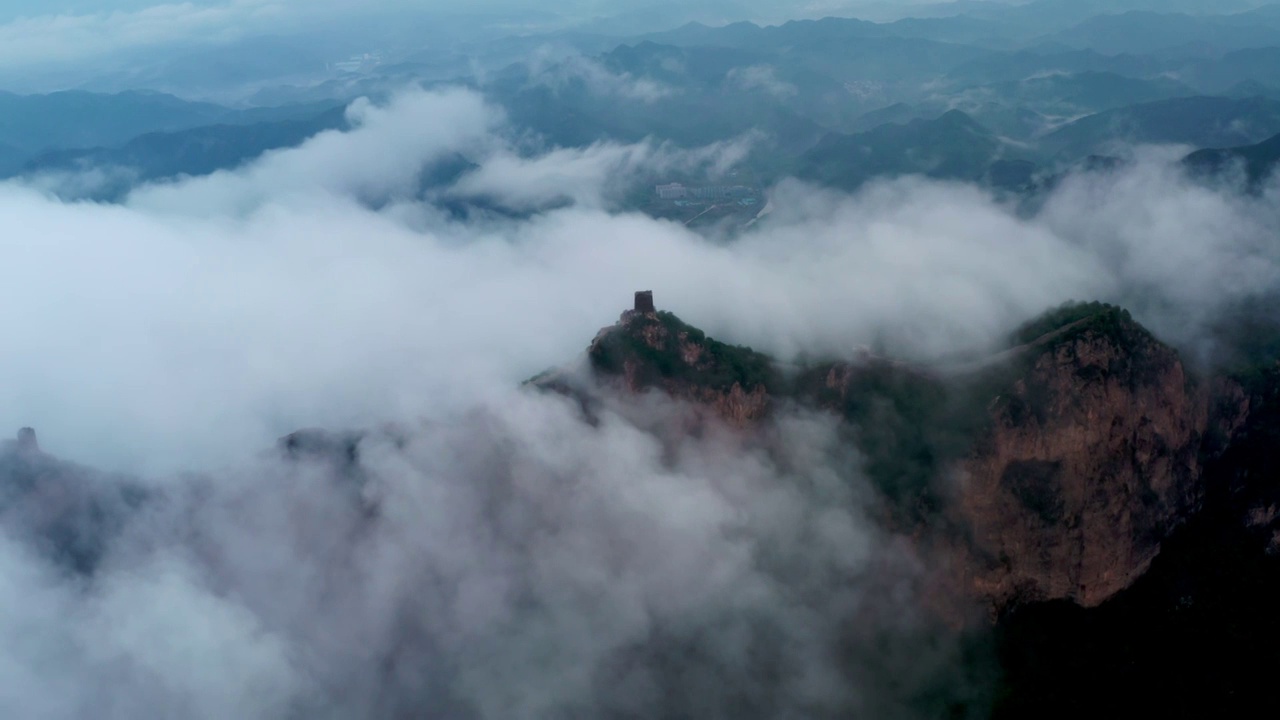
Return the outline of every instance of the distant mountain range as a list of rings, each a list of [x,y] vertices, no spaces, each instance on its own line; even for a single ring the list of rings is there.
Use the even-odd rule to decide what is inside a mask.
[[[1183,162],[1189,171],[1202,176],[1219,176],[1238,169],[1254,188],[1273,173],[1280,160],[1280,102],[1257,98],[1243,99],[1191,97],[1148,103],[1090,115],[1046,136],[1039,144],[1011,143],[968,114],[953,109],[933,118],[910,117],[915,108],[896,106],[876,115],[885,123],[854,134],[830,134],[797,161],[793,172],[803,179],[843,189],[855,189],[875,178],[916,174],[939,179],[974,182],[1004,190],[1030,192],[1050,186],[1057,175],[1069,169],[1114,167],[1119,162],[1107,154],[1129,143],[1184,144],[1202,148],[1225,147],[1195,151]]]
[[[52,149],[119,144],[147,132],[179,130],[222,121],[235,115],[233,111],[213,104],[188,102],[169,95],[145,92],[129,92],[109,95],[70,91],[43,95],[18,95],[0,92],[0,144],[10,149],[11,157],[32,156]]]
[[[514,124],[537,131],[550,143],[563,146],[579,146],[606,139],[632,142],[652,137],[687,147],[712,143],[756,131],[764,132],[781,152],[798,153],[812,146],[826,131],[825,127],[798,111],[805,107],[820,115],[822,93],[843,91],[828,80],[800,70],[780,75],[765,69],[758,54],[726,48],[679,48],[648,43],[635,46],[624,46],[586,65],[576,61],[539,69],[539,75],[524,67],[514,67],[485,87],[486,94],[505,107]]]
[[[1035,187],[1036,176],[1093,155],[1104,155],[1127,143],[1176,143],[1202,148],[1235,148],[1196,155],[1187,167],[1212,168],[1239,157],[1252,183],[1267,175],[1270,144],[1255,145],[1280,132],[1280,99],[1186,96],[1192,88],[1173,79],[1140,80],[1110,73],[1088,72],[978,85],[958,95],[914,104],[900,103],[851,119],[842,118],[832,94],[845,93],[824,75],[804,70],[773,72],[749,51],[726,48],[679,48],[649,43],[621,48],[600,59],[602,67],[629,82],[652,81],[653,96],[605,97],[585,79],[568,74],[561,84],[536,83],[514,72],[488,89],[518,126],[536,130],[554,145],[579,146],[607,138],[630,142],[652,137],[691,147],[763,130],[750,163],[766,178],[787,175],[850,190],[876,178],[916,174],[942,179],[977,182],[1012,191]],[[35,119],[9,123],[6,143],[0,144],[0,169],[6,177],[119,167],[126,170],[115,187],[101,189],[99,199],[116,198],[134,183],[185,175],[199,175],[237,166],[272,149],[294,146],[321,131],[346,127],[344,109],[320,104],[236,110],[154,94],[128,94],[122,97],[72,93],[54,98],[2,99],[35,107],[62,108],[71,103],[114,119],[100,128],[82,129],[72,115],[44,137],[68,144],[83,138],[104,140],[97,146],[58,148],[34,153],[13,141],[30,142]],[[111,143],[134,129],[210,121],[215,122],[172,130],[147,131]],[[1085,114],[1044,135],[1044,131],[1071,114]],[[831,126],[851,127],[853,132],[832,132]],[[1174,96],[1131,105],[1122,102]],[[151,116],[146,108],[164,108]]]
[[[1069,29],[1046,36],[1044,41],[1082,49],[1089,49],[1110,55],[1126,53],[1139,54],[1179,53],[1208,56],[1215,56],[1227,51],[1265,47],[1280,44],[1280,17],[1273,13],[1256,11],[1230,15],[1217,15],[1209,17],[1172,13],[1161,10],[1097,15]]]
[[[886,124],[866,132],[849,135],[833,134],[826,137],[799,160],[796,174],[801,178],[844,189],[855,189],[875,178],[914,174],[940,179],[988,183],[994,180],[1000,184],[1015,187],[1030,181],[1035,165],[1015,148],[1004,142],[963,112],[952,110],[933,120],[914,119],[904,124]]]
[[[203,175],[238,166],[271,150],[296,146],[322,131],[348,128],[344,108],[335,108],[310,119],[271,121],[242,125],[219,124],[171,132],[157,132],[141,135],[120,146],[51,151],[26,161],[17,172],[23,175],[36,175],[53,172],[72,172],[98,168],[120,168],[129,170],[128,182],[144,182],[184,175]]]
[[[962,110],[997,134],[1029,143],[1057,126],[1080,117],[1137,103],[1196,95],[1196,91],[1185,84],[1169,78],[1137,79],[1108,72],[1086,71],[1078,73],[1053,73],[1020,80],[1009,80],[984,84],[944,93],[916,103],[900,103],[865,114],[853,122],[853,130],[864,131],[886,122],[904,122],[918,118],[932,118],[952,109]]]
[[[1070,123],[1043,138],[1040,145],[1045,152],[1060,158],[1071,160],[1108,151],[1119,143],[1147,143],[1184,144],[1199,147],[1227,147],[1253,144],[1280,132],[1280,101],[1264,98],[1188,97],[1145,103],[1095,114]]]
[[[330,101],[285,106],[236,109],[149,92],[102,94],[75,91],[41,95],[0,94],[0,177],[109,167],[129,169],[133,180],[149,180],[184,174],[197,175],[233,167],[268,150],[295,145],[322,130],[345,127],[344,105]]]
[[[1280,165],[1280,133],[1257,144],[1223,149],[1204,149],[1192,153],[1183,160],[1184,166],[1195,175],[1202,177],[1226,177],[1234,179],[1237,173],[1241,174],[1246,184],[1255,189],[1274,176]]]
[[[847,18],[794,21],[774,26],[740,22],[716,27],[697,23],[627,39],[574,31],[506,38],[487,46],[487,57],[525,57],[536,47],[552,48],[535,63],[518,62],[480,79],[459,78],[505,108],[513,127],[534,132],[547,146],[580,146],[602,140],[634,142],[650,139],[690,148],[741,136],[754,138],[749,170],[765,184],[788,174],[851,189],[875,177],[914,174],[1023,188],[1036,173],[1057,173],[1091,156],[1113,154],[1127,143],[1172,143],[1207,148],[1249,148],[1280,132],[1280,7],[1240,1],[1211,16],[1196,15],[1196,3],[1036,1],[1017,5],[966,0],[915,9],[920,16],[883,23]],[[309,85],[262,87],[258,100],[292,100],[279,106],[234,108],[142,90],[110,94],[70,91],[39,95],[0,94],[0,177],[106,168],[125,168],[121,183],[204,174],[238,165],[273,149],[296,145],[317,132],[346,126],[341,108],[355,96],[385,96],[418,76],[466,65],[458,57],[443,61],[424,50],[395,63]]]

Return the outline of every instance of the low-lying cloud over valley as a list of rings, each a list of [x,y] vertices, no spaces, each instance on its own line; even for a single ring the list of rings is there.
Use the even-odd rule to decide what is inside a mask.
[[[0,313],[8,348],[0,357],[0,428],[36,427],[43,452],[129,477],[124,479],[8,447],[21,477],[86,477],[98,487],[127,489],[120,525],[93,526],[106,545],[89,572],[72,572],[27,523],[0,519],[0,715],[7,717],[382,718],[933,717],[932,696],[962,697],[976,718],[989,700],[964,635],[917,612],[927,591],[922,559],[884,527],[877,499],[834,418],[788,407],[761,433],[672,434],[685,409],[660,397],[612,398],[591,423],[571,400],[519,389],[536,372],[573,362],[640,290],[710,335],[792,360],[801,355],[849,358],[862,346],[914,361],[982,357],[1020,323],[1070,298],[1116,301],[1194,360],[1214,357],[1202,331],[1236,303],[1274,290],[1280,278],[1275,185],[1254,196],[1190,181],[1158,151],[1120,169],[1065,178],[1035,210],[1016,207],[977,187],[911,178],[876,182],[851,195],[787,180],[769,190],[769,211],[739,233],[707,233],[622,208],[635,183],[674,172],[728,173],[757,139],[749,135],[691,151],[656,142],[541,149],[474,90],[412,90],[381,104],[360,100],[347,111],[351,124],[225,172],[136,187],[115,205],[62,199],[48,182],[0,185]],[[357,456],[286,462],[272,447],[276,438],[301,428],[372,429]]]
[[[1169,340],[1191,339],[1185,324],[1204,320],[1223,304],[1273,286],[1276,256],[1265,240],[1275,212],[1269,196],[1249,197],[1192,184],[1156,158],[1117,173],[1067,181],[1029,218],[973,187],[909,179],[879,183],[852,197],[787,180],[772,191],[772,213],[731,241],[711,241],[677,224],[616,211],[608,191],[642,170],[724,166],[741,154],[736,142],[697,151],[611,144],[528,155],[511,144],[501,112],[470,91],[410,92],[379,108],[362,101],[351,109],[355,130],[325,132],[298,148],[276,151],[237,170],[135,189],[120,205],[65,201],[15,182],[4,186],[0,199],[13,230],[7,236],[3,311],[14,350],[2,360],[9,387],[0,412],[10,425],[36,424],[83,459],[124,467],[173,451],[170,467],[232,451],[303,425],[348,427],[460,408],[571,358],[628,304],[631,289],[655,289],[659,303],[716,336],[778,354],[849,354],[855,346],[886,343],[893,352],[925,359],[990,343],[1018,323],[1066,299],[1099,298],[1123,302]],[[421,189],[420,175],[460,154],[474,165],[443,190]],[[480,195],[488,206],[521,211],[451,213],[436,203]]]

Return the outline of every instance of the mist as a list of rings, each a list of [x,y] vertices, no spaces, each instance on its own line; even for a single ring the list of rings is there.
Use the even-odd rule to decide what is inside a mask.
[[[655,289],[659,304],[718,337],[789,358],[800,352],[846,357],[856,346],[883,343],[894,353],[920,360],[988,347],[1020,322],[1067,299],[1096,298],[1124,303],[1172,343],[1188,343],[1218,308],[1274,285],[1277,262],[1265,229],[1276,219],[1271,193],[1255,198],[1189,183],[1157,155],[1121,173],[1068,182],[1031,218],[971,187],[910,179],[881,183],[849,196],[788,181],[773,190],[773,212],[732,242],[711,242],[681,225],[612,210],[610,189],[644,168],[724,167],[742,154],[738,142],[699,150],[608,144],[529,155],[511,143],[501,112],[470,91],[409,92],[382,108],[361,101],[350,110],[357,130],[321,134],[299,148],[277,151],[236,171],[138,188],[120,206],[68,201],[16,183],[0,190],[0,208],[12,219],[0,303],[14,348],[0,363],[6,383],[0,419],[12,426],[34,425],[82,460],[133,471],[196,466],[304,426],[357,427],[458,409],[578,355],[597,330],[615,320],[635,289]],[[424,169],[461,151],[478,165],[442,194],[421,197],[417,179]],[[457,218],[435,203],[477,196],[521,212]]]
[[[771,212],[737,236],[711,235],[618,209],[629,178],[682,167],[722,173],[742,158],[751,136],[688,151],[653,142],[532,151],[501,111],[470,90],[408,90],[383,105],[361,100],[348,110],[353,130],[328,132],[230,171],[136,188],[118,205],[64,200],[47,185],[12,182],[0,187],[0,209],[11,230],[1,238],[0,314],[10,345],[0,362],[0,427],[36,426],[45,453],[128,475],[128,479],[21,455],[37,471],[141,489],[89,573],[71,573],[23,523],[5,522],[0,547],[0,711],[11,717],[464,717],[931,717],[939,696],[980,718],[990,662],[923,609],[930,594],[930,560],[895,537],[835,418],[788,407],[758,433],[678,434],[688,409],[659,397],[611,397],[593,422],[568,400],[518,389],[523,380],[546,368],[572,364],[640,289],[709,335],[793,359],[802,354],[849,358],[860,345],[920,362],[995,351],[1016,325],[1069,298],[1122,302],[1164,339],[1195,355],[1205,326],[1238,301],[1277,287],[1276,186],[1252,196],[1188,181],[1158,149],[1115,172],[1069,178],[1032,214],[974,187],[909,178],[876,183],[851,196],[787,180],[770,190]],[[285,461],[274,439],[303,427],[366,430],[355,458]],[[473,166],[445,187],[424,189],[420,177],[462,154]]]

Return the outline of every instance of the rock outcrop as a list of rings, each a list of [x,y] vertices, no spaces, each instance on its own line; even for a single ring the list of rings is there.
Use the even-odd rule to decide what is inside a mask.
[[[70,570],[85,573],[93,572],[110,542],[120,533],[127,519],[148,500],[148,491],[131,479],[104,473],[56,458],[41,451],[32,428],[22,428],[15,441],[6,441],[0,448],[0,529],[29,544],[34,550]]]
[[[588,353],[594,372],[632,393],[655,389],[705,407],[734,426],[747,427],[767,418],[771,407],[784,398],[829,410],[845,418],[865,460],[865,470],[884,496],[897,530],[920,536],[922,528],[955,559],[953,582],[1000,609],[1026,601],[1068,599],[1084,606],[1098,605],[1145,573],[1167,536],[1197,510],[1204,494],[1202,456],[1209,441],[1225,444],[1247,416],[1247,403],[1233,384],[1193,381],[1175,351],[1157,340],[1122,309],[1099,304],[1065,306],[1022,328],[1010,350],[966,372],[945,374],[880,358],[808,367],[787,380],[765,355],[715,342],[670,314],[645,308],[624,313],[620,323],[599,333]]]
[[[956,466],[958,487],[954,509],[970,527],[974,558],[969,568],[974,589],[1001,604],[1013,600],[1070,599],[1084,606],[1096,605],[1132,583],[1159,553],[1162,541],[1198,508],[1203,492],[1200,454],[1208,423],[1208,394],[1190,381],[1176,352],[1158,341],[1117,308],[1108,308],[1053,332],[1016,351],[1010,385],[989,404],[989,428],[978,440],[971,454]]]
[[[780,376],[770,358],[747,347],[730,346],[707,337],[703,332],[684,323],[671,313],[653,310],[651,294],[637,294],[637,309],[624,312],[618,323],[601,331],[592,343],[587,354],[593,371],[607,382],[620,383],[625,390],[635,393],[656,389],[676,398],[710,408],[720,418],[734,426],[744,427],[766,417],[780,388]]]

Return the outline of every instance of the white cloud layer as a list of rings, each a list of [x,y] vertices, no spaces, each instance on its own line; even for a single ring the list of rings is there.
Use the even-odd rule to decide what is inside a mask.
[[[910,180],[881,184],[851,197],[786,182],[774,191],[771,215],[731,243],[712,243],[676,224],[611,211],[612,188],[630,173],[676,167],[723,167],[741,154],[743,145],[730,144],[684,154],[667,148],[605,144],[530,157],[519,154],[497,134],[503,116],[471,92],[454,90],[405,94],[387,106],[353,105],[354,131],[323,133],[299,148],[274,152],[240,170],[139,189],[121,206],[62,202],[13,183],[0,189],[0,212],[13,230],[4,236],[0,312],[12,349],[0,361],[0,425],[36,424],[77,456],[114,465],[202,463],[302,425],[348,426],[447,412],[572,357],[627,304],[634,289],[655,289],[659,303],[718,336],[787,356],[802,351],[840,354],[887,337],[900,352],[928,357],[990,341],[1012,325],[1070,297],[1124,300],[1167,336],[1192,327],[1231,299],[1273,284],[1277,257],[1267,238],[1277,218],[1268,203],[1193,186],[1155,162],[1121,175],[1067,183],[1035,218],[1023,218],[972,188]],[[526,212],[558,200],[563,207],[518,218],[462,222],[419,198],[418,173],[459,153],[477,161],[452,190]]]
[[[788,414],[766,438],[721,434],[660,440],[653,430],[679,422],[681,408],[660,402],[601,409],[599,424],[588,425],[565,399],[511,392],[450,422],[413,430],[401,448],[376,439],[363,443],[359,478],[325,465],[251,462],[155,500],[130,517],[91,579],[52,571],[36,537],[0,538],[0,710],[13,717],[99,718],[467,718],[654,716],[672,708],[696,707],[707,716],[838,717],[853,711],[902,715],[936,670],[909,648],[919,647],[950,663],[951,637],[932,635],[911,605],[919,572],[911,553],[890,543],[864,516],[868,496],[856,480],[856,466],[827,418]],[[881,690],[875,676],[893,676],[902,693]],[[884,656],[885,642],[903,651]]]
[[[595,59],[580,54],[562,55],[553,53],[549,47],[532,55],[528,62],[528,74],[530,84],[546,85],[554,89],[560,89],[573,83],[581,83],[593,95],[610,98],[651,103],[673,94],[677,90],[660,82],[647,78],[638,78],[628,73],[615,73]]]
[[[919,561],[867,518],[877,512],[850,450],[829,419],[787,411],[761,436],[671,436],[683,410],[654,398],[605,406],[593,426],[567,401],[517,392],[520,380],[572,358],[642,290],[712,335],[789,357],[803,351],[848,356],[856,345],[883,342],[899,353],[923,358],[992,345],[1016,324],[1067,298],[1123,300],[1165,337],[1189,346],[1227,303],[1277,286],[1276,189],[1256,199],[1190,184],[1155,159],[1118,174],[1069,179],[1034,216],[1022,216],[974,188],[909,179],[873,185],[854,197],[787,182],[772,191],[770,215],[732,240],[709,240],[682,226],[615,209],[620,178],[685,167],[722,168],[741,155],[740,142],[684,153],[660,146],[605,144],[528,156],[507,141],[502,114],[468,91],[408,92],[383,107],[357,103],[351,132],[330,132],[230,172],[137,189],[122,205],[71,203],[18,183],[0,186],[0,320],[8,349],[0,357],[0,427],[36,426],[53,454],[162,477],[116,531],[79,527],[71,532],[116,532],[91,576],[70,574],[37,533],[49,496],[0,496],[0,715],[7,717],[385,718],[654,717],[695,708],[699,717],[845,717],[912,717],[911,697],[946,676],[959,646],[916,614]],[[356,468],[280,463],[256,456],[277,436],[300,427],[368,427],[399,420],[406,436],[365,441]],[[421,174],[462,155],[474,164],[447,189],[422,193]],[[460,216],[435,202],[478,195],[502,211]],[[35,464],[40,482],[84,470]],[[20,478],[30,460],[8,452],[3,471]],[[113,488],[115,481],[95,476],[75,488]]]
[[[793,85],[778,78],[774,67],[767,65],[756,65],[734,68],[727,74],[727,79],[745,90],[761,90],[783,100],[798,94],[798,89]]]

